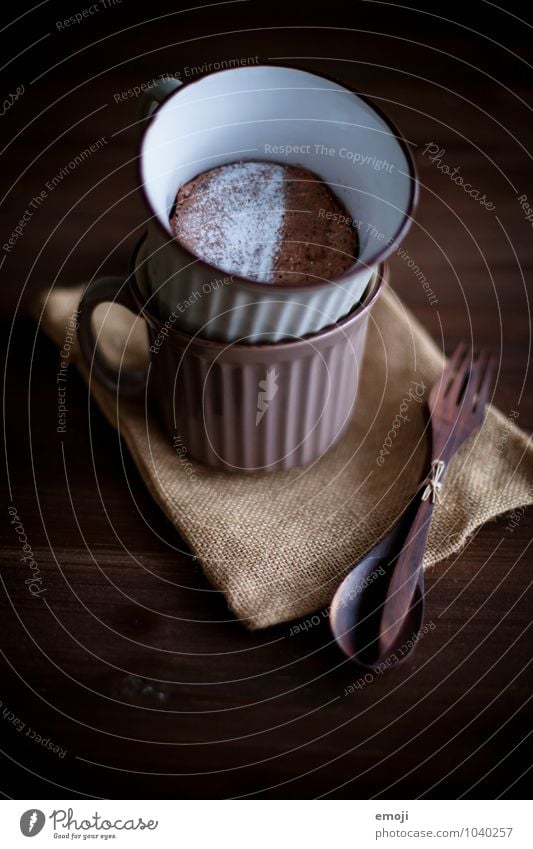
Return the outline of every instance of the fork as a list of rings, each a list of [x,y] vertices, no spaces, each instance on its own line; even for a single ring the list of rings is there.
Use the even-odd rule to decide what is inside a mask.
[[[432,458],[429,472],[405,513],[386,538],[367,554],[344,580],[335,594],[331,607],[330,622],[337,643],[348,656],[367,668],[372,669],[394,660],[398,663],[398,646],[402,661],[414,646],[423,621],[424,593],[423,558],[434,506],[440,499],[447,467],[456,451],[483,423],[494,371],[494,360],[482,351],[472,358],[465,344],[461,344],[455,351],[437,383],[432,388],[428,401],[432,434]],[[374,579],[383,573],[383,579],[369,581],[367,573]],[[376,572],[376,561],[386,567]]]
[[[378,644],[380,655],[389,653],[405,625],[405,621],[419,588],[423,599],[423,560],[434,506],[440,501],[444,478],[451,459],[469,436],[481,427],[485,416],[485,410],[492,384],[495,362],[484,350],[471,358],[465,344],[461,343],[453,354],[439,381],[432,388],[428,401],[432,434],[432,458],[429,474],[423,482],[420,504],[391,575],[383,606]]]

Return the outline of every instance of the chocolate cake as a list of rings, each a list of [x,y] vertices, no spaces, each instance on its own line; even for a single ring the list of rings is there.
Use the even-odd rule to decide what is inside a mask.
[[[206,171],[179,188],[171,217],[171,226],[176,239],[196,256],[227,273],[263,282],[293,285],[337,278],[354,264],[357,254],[357,234],[346,211],[326,184],[310,171],[300,167],[260,161],[232,163]]]

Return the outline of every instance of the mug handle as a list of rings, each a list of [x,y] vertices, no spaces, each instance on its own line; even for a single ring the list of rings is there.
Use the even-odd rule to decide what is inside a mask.
[[[92,316],[95,308],[102,302],[119,304],[139,316],[139,310],[127,283],[120,277],[103,277],[90,283],[81,299],[79,307],[80,311],[78,333],[78,340],[82,356],[88,369],[105,388],[114,392],[120,392],[121,396],[138,399],[144,397],[148,371],[148,367],[144,369],[135,371],[117,370],[104,359],[98,348],[98,342],[92,326]]]
[[[139,116],[140,127],[142,130],[147,120],[161,102],[184,83],[174,78],[164,78],[157,81],[143,92],[139,102],[138,112]]]

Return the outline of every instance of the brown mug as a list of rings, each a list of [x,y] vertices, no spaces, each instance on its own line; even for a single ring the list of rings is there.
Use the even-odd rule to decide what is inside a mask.
[[[313,462],[338,441],[349,424],[355,401],[370,309],[379,295],[388,272],[383,264],[376,270],[359,305],[345,318],[317,333],[278,343],[219,342],[177,330],[173,321],[166,321],[157,314],[143,276],[145,262],[141,260],[144,241],[136,250],[128,278],[109,277],[96,280],[89,285],[80,303],[79,336],[80,348],[91,374],[108,389],[127,398],[147,399],[157,409],[169,437],[192,457],[210,466],[237,472],[250,472],[284,470]],[[149,336],[150,362],[146,369],[134,371],[114,368],[101,354],[92,321],[93,310],[101,303],[117,303],[145,319]]]

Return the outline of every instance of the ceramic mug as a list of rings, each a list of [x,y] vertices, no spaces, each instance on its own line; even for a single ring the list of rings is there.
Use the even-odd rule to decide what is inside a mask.
[[[386,117],[365,99],[334,80],[309,72],[283,66],[267,65],[237,68],[211,73],[186,84],[165,78],[143,94],[140,114],[146,122],[142,133],[139,158],[142,192],[148,207],[148,275],[160,318],[187,304],[177,324],[182,331],[224,341],[246,338],[248,343],[279,341],[319,331],[349,313],[360,300],[379,264],[394,250],[407,232],[417,197],[417,183],[412,157],[400,134]],[[308,168],[326,182],[342,203],[358,232],[360,253],[353,267],[333,280],[320,279],[293,287],[284,283],[264,283],[230,274],[201,260],[173,238],[169,221],[178,187],[212,167],[243,160],[268,160]]]
[[[157,410],[170,439],[196,459],[212,467],[239,472],[272,471],[292,468],[313,462],[339,440],[349,423],[355,402],[370,310],[381,290],[385,271],[382,266],[374,273],[360,305],[341,321],[313,335],[276,344],[225,343],[187,334],[161,319],[153,309],[154,296],[150,293],[143,258],[144,242],[135,253],[127,281],[117,277],[102,278],[90,284],[81,300],[78,335],[81,351],[91,375],[110,390],[143,403],[146,397]],[[150,360],[148,368],[131,372],[115,368],[102,356],[91,317],[98,304],[109,303],[119,304],[144,318],[148,329]]]

